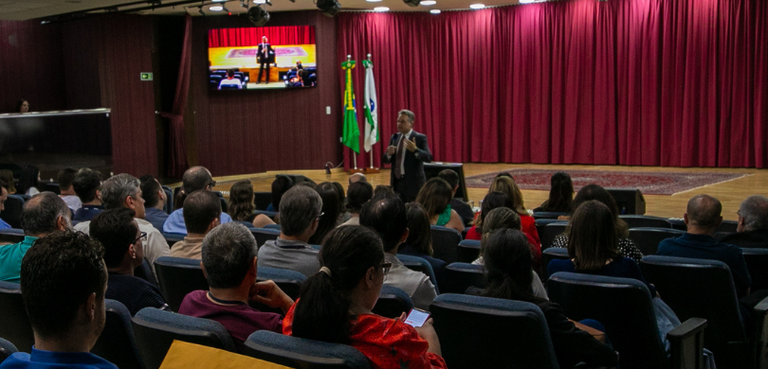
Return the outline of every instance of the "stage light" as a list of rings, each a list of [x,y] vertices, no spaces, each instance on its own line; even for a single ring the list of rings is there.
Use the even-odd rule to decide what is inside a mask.
[[[440,14],[441,12],[441,10],[437,9],[434,9],[430,10],[430,13],[433,14]]]
[[[247,14],[250,21],[256,26],[264,26],[269,22],[270,18],[270,14],[264,9],[260,6],[256,6],[249,9]]]
[[[471,4],[470,7],[472,9],[481,9],[485,8],[485,5],[480,3],[474,3],[476,4]]]
[[[333,17],[338,13],[342,6],[335,0],[317,0],[316,4],[317,8],[321,11],[321,13],[329,17]]]
[[[519,0],[520,5],[521,4],[525,4],[532,3],[536,0]]]
[[[223,11],[223,6],[212,6],[208,8],[211,11],[218,12]]]
[[[212,2],[219,3],[229,1],[227,0],[212,0]]]
[[[424,0],[420,2],[420,5],[425,6],[431,6],[436,4],[437,2],[434,0]]]
[[[265,4],[266,2],[266,0],[253,0],[253,3],[256,4]]]
[[[383,6],[379,7],[375,7],[373,10],[377,12],[385,12],[390,10],[390,8]]]
[[[380,2],[383,0],[365,0],[368,2]]]

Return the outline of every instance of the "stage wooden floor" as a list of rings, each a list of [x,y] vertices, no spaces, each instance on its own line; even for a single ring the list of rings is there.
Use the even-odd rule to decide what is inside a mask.
[[[466,177],[475,175],[496,172],[513,168],[530,168],[568,170],[643,171],[717,172],[724,173],[747,173],[752,175],[727,182],[699,188],[672,196],[658,195],[644,195],[646,202],[646,214],[669,218],[682,218],[688,200],[693,196],[699,194],[709,194],[719,199],[723,204],[723,217],[727,220],[736,220],[738,207],[745,198],[753,194],[768,195],[768,170],[741,168],[731,169],[709,168],[680,168],[658,167],[623,166],[567,165],[511,164],[506,163],[494,164],[477,164],[469,163],[463,165]],[[335,171],[329,175],[323,170],[307,170],[303,171],[278,171],[248,175],[217,177],[216,180],[221,184],[216,186],[215,190],[228,191],[233,181],[245,178],[251,179],[255,191],[270,191],[275,174],[283,173],[304,175],[319,183],[325,181],[336,181],[347,187],[349,174],[342,171]],[[530,209],[538,207],[548,196],[548,191],[523,190],[526,207]],[[374,186],[380,184],[389,185],[389,169],[384,169],[378,174],[368,175],[368,179]],[[469,200],[478,205],[487,192],[488,189],[468,188]]]

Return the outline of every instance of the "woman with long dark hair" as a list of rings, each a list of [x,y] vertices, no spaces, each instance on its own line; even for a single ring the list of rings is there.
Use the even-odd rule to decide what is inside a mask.
[[[457,212],[451,208],[450,203],[453,193],[450,184],[441,178],[435,177],[426,182],[424,186],[420,189],[415,201],[423,206],[430,218],[430,223],[433,225],[443,226],[454,229],[460,232],[464,231],[464,224]]]
[[[440,259],[433,257],[434,251],[432,246],[431,227],[427,213],[421,205],[415,202],[406,203],[407,225],[409,233],[407,239],[398,250],[398,254],[403,254],[421,257],[428,261],[432,267],[439,286],[444,281],[445,269],[447,263]]]
[[[310,238],[308,244],[317,245],[321,244],[324,238],[330,230],[337,227],[340,213],[340,201],[336,187],[330,182],[322,182],[315,187],[315,190],[319,193],[322,200],[322,214],[320,218],[319,224],[315,232]]]
[[[381,238],[372,230],[362,226],[344,226],[332,230],[327,236],[320,253],[321,270],[304,283],[299,298],[288,312],[283,321],[283,334],[304,338],[350,345],[361,351],[369,360],[374,368],[390,369],[409,368],[446,368],[445,362],[440,356],[440,346],[430,318],[421,328],[414,328],[402,322],[402,319],[390,319],[371,313],[391,264],[386,263]]]
[[[275,222],[267,216],[263,214],[255,214],[254,194],[253,187],[250,180],[245,179],[239,181],[232,185],[228,202],[228,214],[235,220],[250,222],[255,228],[262,228],[269,224],[275,224]]]
[[[557,172],[551,176],[551,187],[548,199],[538,208],[533,211],[572,213],[573,195],[574,190],[571,178],[566,172]]]

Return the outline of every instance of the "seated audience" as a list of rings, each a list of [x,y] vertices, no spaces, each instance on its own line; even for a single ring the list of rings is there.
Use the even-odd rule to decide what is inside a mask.
[[[102,179],[101,174],[97,171],[92,170],[88,168],[83,168],[78,171],[73,181],[73,189],[81,201],[82,205],[75,213],[73,220],[78,222],[89,221],[99,213],[105,210],[101,200],[101,195],[100,190]]]
[[[323,239],[328,232],[339,225],[340,207],[342,203],[335,186],[330,182],[324,182],[317,185],[315,189],[322,199],[322,208],[317,229],[307,242],[310,244],[317,245],[321,244]]]
[[[423,258],[429,262],[437,280],[438,285],[444,284],[446,262],[440,259],[433,257],[434,251],[432,245],[432,237],[429,217],[423,207],[419,204],[415,202],[406,203],[406,213],[407,219],[408,237],[398,250],[398,254],[412,255]]]
[[[72,210],[73,214],[82,206],[82,202],[76,194],[72,186],[72,184],[77,173],[77,170],[73,168],[66,168],[58,171],[57,181],[60,188],[60,196],[71,210]]]
[[[531,289],[532,275],[530,271],[532,266],[526,238],[520,231],[511,229],[501,229],[491,232],[484,241],[483,258],[485,260],[487,288],[479,294],[483,296],[530,302],[536,304],[544,314],[560,368],[572,368],[582,361],[590,367],[613,367],[617,366],[618,356],[613,349],[597,340],[589,333],[581,329],[565,316],[559,305],[534,295]]]
[[[7,184],[0,178],[0,216],[5,209],[5,203],[8,197],[9,192],[7,188]],[[0,229],[6,229],[13,228],[9,224],[2,219],[0,219]]]
[[[660,242],[657,253],[659,255],[718,260],[727,264],[731,272],[737,295],[741,297],[748,295],[751,283],[751,278],[745,263],[742,251],[739,247],[723,242],[719,242],[713,238],[714,231],[722,223],[722,206],[719,200],[707,195],[697,195],[690,199],[683,217],[688,230],[681,237],[666,239]]]
[[[631,259],[638,263],[643,255],[631,239],[628,238],[629,232],[629,228],[626,222],[619,218],[619,212],[618,207],[613,197],[601,186],[594,184],[590,184],[582,187],[576,195],[573,202],[573,211],[575,212],[582,203],[592,200],[596,200],[606,205],[613,215],[613,223],[616,228],[615,232],[619,240],[617,248],[622,256]],[[556,236],[551,247],[562,248],[566,248],[568,244],[568,233],[566,233]]]
[[[153,225],[157,230],[162,231],[164,222],[166,221],[169,215],[165,210],[165,206],[167,202],[167,195],[162,186],[152,175],[145,175],[140,178],[142,195],[145,201],[145,219]]]
[[[24,99],[22,99],[17,102],[16,111],[20,113],[26,113],[30,111],[30,105],[28,101]]]
[[[461,218],[456,211],[452,209],[450,203],[452,196],[452,190],[450,185],[445,181],[439,178],[432,178],[424,184],[424,185],[419,191],[415,201],[424,207],[430,217],[430,224],[451,228],[461,232],[464,230],[464,224]]]
[[[19,177],[16,194],[20,195],[33,196],[40,192],[38,188],[40,180],[40,173],[38,168],[30,165],[26,165],[23,169]]]
[[[7,189],[9,194],[15,194],[16,192],[15,181],[14,176],[12,171],[8,169],[0,169],[0,180],[4,181],[7,185],[6,189]]]
[[[372,311],[391,266],[384,255],[380,238],[368,228],[357,226],[335,228],[325,240],[320,257],[323,268],[306,281],[302,288],[301,297],[293,306],[283,321],[283,334],[322,341],[347,344],[356,348],[368,358],[373,368],[387,369],[406,368],[446,368],[445,362],[441,357],[440,344],[430,318],[421,328],[414,328],[404,323],[404,315],[399,319],[391,319],[376,315]]]
[[[337,182],[331,182],[335,189],[337,193],[338,199],[339,215],[337,221],[337,226],[345,222],[351,218],[351,213],[347,212],[346,205],[348,200],[346,197],[345,191],[341,183]]]
[[[472,240],[480,240],[484,231],[483,227],[486,215],[496,208],[505,207],[514,210],[514,203],[509,195],[503,192],[495,191],[497,192],[491,192],[486,195],[481,204],[481,211],[476,220],[474,225],[468,230],[465,239]],[[540,255],[541,249],[536,240],[528,233],[524,232],[528,238],[529,242],[540,251],[536,252]],[[521,228],[522,226],[522,217],[516,212],[521,219]]]
[[[233,220],[250,222],[255,228],[262,228],[269,224],[275,224],[275,222],[267,216],[263,214],[258,214],[254,213],[255,209],[253,187],[250,180],[245,179],[239,181],[231,186],[228,207],[229,213]]]
[[[276,240],[269,240],[258,249],[258,266],[288,269],[298,271],[307,276],[311,276],[319,270],[320,265],[317,259],[318,251],[307,242],[317,229],[322,215],[323,202],[319,194],[312,188],[305,186],[294,186],[283,195],[280,202],[281,226],[281,232]]]
[[[535,219],[531,216],[530,216],[525,208],[523,196],[521,191],[516,183],[508,173],[501,173],[496,176],[489,189],[488,193],[490,193],[498,191],[507,194],[513,202],[513,206],[511,209],[517,212],[521,219],[522,229],[523,232],[531,237],[536,245],[542,245],[535,224]]]
[[[341,226],[350,225],[359,225],[359,215],[363,205],[369,201],[373,196],[373,188],[370,183],[363,181],[358,181],[349,185],[347,193],[347,208],[351,216],[347,221],[341,224]]]
[[[203,240],[201,265],[209,286],[209,291],[197,290],[186,295],[179,309],[180,314],[215,320],[222,324],[227,329],[238,344],[242,344],[252,332],[264,329],[281,333],[282,315],[274,313],[262,312],[249,306],[249,302],[257,302],[275,308],[282,308],[285,313],[293,305],[293,301],[272,281],[257,282],[256,242],[253,236],[243,224],[229,223],[220,226],[211,231]]]
[[[572,213],[573,196],[574,191],[571,178],[566,172],[557,172],[552,175],[551,180],[551,187],[548,199],[538,208],[533,211],[535,212],[549,212]]]
[[[186,170],[182,178],[182,188],[177,196],[174,200],[174,206],[176,210],[170,214],[163,226],[163,232],[170,233],[187,234],[187,230],[184,221],[182,209],[186,196],[196,191],[201,190],[211,191],[216,183],[207,169],[201,166],[196,166]],[[226,213],[222,213],[221,218],[221,223],[224,224],[232,221],[231,217]]]
[[[287,191],[294,186],[294,182],[289,176],[283,175],[277,175],[271,186],[272,198],[271,204],[267,207],[266,211],[278,212],[282,196]]]
[[[20,270],[24,256],[37,240],[58,231],[63,231],[72,229],[70,218],[71,212],[64,202],[54,192],[43,192],[31,198],[24,204],[21,215],[21,226],[25,234],[25,239],[21,242],[0,247],[0,280],[19,284]]]
[[[144,260],[143,242],[147,234],[140,231],[137,223],[134,218],[134,211],[126,208],[120,208],[107,210],[94,217],[90,225],[90,233],[92,237],[100,242],[104,249],[104,258],[109,274],[106,294],[106,298],[116,300],[124,304],[133,316],[144,307],[169,309],[159,289],[149,282],[134,275],[134,269],[142,264]]]
[[[366,176],[362,173],[353,173],[348,179],[348,185],[352,185],[353,183],[360,182],[367,182],[367,180]]]
[[[0,364],[0,368],[81,368],[118,369],[115,365],[89,352],[95,344],[104,327],[106,318],[105,291],[107,287],[107,271],[102,258],[104,252],[98,241],[79,233],[63,232],[39,240],[27,254],[21,266],[21,287],[24,304],[34,335],[35,343],[30,353],[19,352],[12,355]]]
[[[392,186],[386,185],[375,185],[373,193],[373,197],[378,197],[383,194],[395,193],[394,192],[394,190]]]
[[[219,197],[209,191],[200,190],[191,194],[186,198],[183,213],[188,232],[184,239],[175,243],[171,248],[169,256],[192,259],[201,259],[202,244],[205,236],[214,228],[220,224],[221,208],[221,203]]]
[[[407,216],[405,206],[400,197],[394,194],[386,194],[379,197],[375,197],[363,206],[360,216],[360,224],[374,229],[382,239],[385,253],[385,261],[393,265],[384,284],[399,288],[411,296],[414,306],[422,309],[428,310],[436,295],[435,287],[428,276],[423,273],[407,268],[396,256],[400,246],[408,237],[409,233]]]
[[[722,235],[718,241],[730,244],[743,248],[768,248],[768,197],[756,195],[749,197],[741,203],[738,213],[738,218],[737,233]]]
[[[147,234],[146,242],[143,243],[144,256],[152,267],[154,273],[154,263],[159,257],[168,255],[170,251],[169,247],[161,232],[154,228],[151,223],[144,219],[145,215],[144,201],[139,180],[131,175],[123,173],[114,176],[104,181],[101,187],[101,197],[105,207],[107,210],[112,209],[127,208],[135,212],[134,218],[138,225],[140,231]],[[89,234],[90,221],[79,222],[75,227],[75,230]]]
[[[445,169],[438,173],[438,177],[446,181],[451,186],[452,190],[450,205],[453,210],[456,211],[462,220],[464,225],[468,226],[473,222],[475,215],[471,206],[463,200],[456,198],[455,196],[459,186],[459,175],[454,171],[450,169]]]

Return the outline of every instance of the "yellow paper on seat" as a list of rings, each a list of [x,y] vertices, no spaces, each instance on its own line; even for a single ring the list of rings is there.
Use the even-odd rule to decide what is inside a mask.
[[[174,340],[160,368],[161,369],[215,368],[218,369],[245,369],[249,368],[268,369],[291,369],[288,367],[250,357],[210,347],[186,342],[182,341]]]

